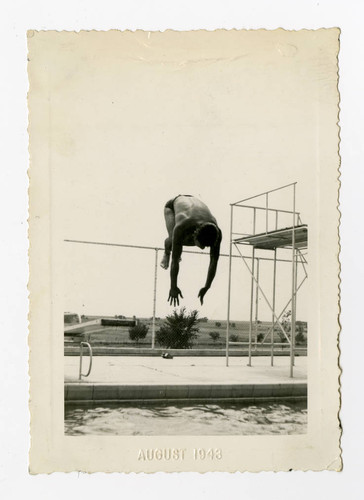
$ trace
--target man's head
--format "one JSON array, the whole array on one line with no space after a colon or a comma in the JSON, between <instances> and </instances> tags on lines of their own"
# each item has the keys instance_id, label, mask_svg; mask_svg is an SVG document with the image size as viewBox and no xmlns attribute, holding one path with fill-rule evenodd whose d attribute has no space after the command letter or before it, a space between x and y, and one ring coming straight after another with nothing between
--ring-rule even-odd
<instances>
[{"instance_id":1,"label":"man's head","mask_svg":"<svg viewBox=\"0 0 364 500\"><path fill-rule=\"evenodd\" d=\"M212 223L206 223L201 226L195 231L194 235L195 245L202 249L206 247L210 247L214 245L217 240L219 235L219 231L216 225Z\"/></svg>"}]
</instances>

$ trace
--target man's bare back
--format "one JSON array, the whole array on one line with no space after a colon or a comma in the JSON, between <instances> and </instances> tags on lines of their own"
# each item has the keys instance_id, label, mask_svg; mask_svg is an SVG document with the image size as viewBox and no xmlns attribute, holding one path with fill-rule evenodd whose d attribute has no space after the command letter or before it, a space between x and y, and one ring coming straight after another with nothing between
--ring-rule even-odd
<instances>
[{"instance_id":1,"label":"man's bare back","mask_svg":"<svg viewBox=\"0 0 364 500\"><path fill-rule=\"evenodd\" d=\"M164 269L168 269L171 254L172 252L171 275L171 285L168 299L171 305L179 305L179 295L183 298L182 294L177 285L177 278L179 270L179 262L181 257L183 246L197 246L203 250L206 246L210 247L210 262L205 287L202 287L198 295L202 305L204 296L210 287L215 276L220 249L222 234L215 219L208 208L201 200L189 195L180 195L175 198L167 202L164 209L164 213L168 236L165 241L165 252L161 264Z\"/></svg>"}]
</instances>

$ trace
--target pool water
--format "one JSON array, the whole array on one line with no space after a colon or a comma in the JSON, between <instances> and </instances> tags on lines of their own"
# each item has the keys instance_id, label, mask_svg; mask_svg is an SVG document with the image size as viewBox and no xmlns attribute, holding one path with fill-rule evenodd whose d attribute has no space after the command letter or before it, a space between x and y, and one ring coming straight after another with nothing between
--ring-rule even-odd
<instances>
[{"instance_id":1,"label":"pool water","mask_svg":"<svg viewBox=\"0 0 364 500\"><path fill-rule=\"evenodd\" d=\"M70 436L93 435L239 435L304 434L307 430L307 401L297 402L263 403L253 404L191 404L190 406L174 404L166 404L129 406L110 406L76 407L66 404L65 413L65 434Z\"/></svg>"}]
</instances>

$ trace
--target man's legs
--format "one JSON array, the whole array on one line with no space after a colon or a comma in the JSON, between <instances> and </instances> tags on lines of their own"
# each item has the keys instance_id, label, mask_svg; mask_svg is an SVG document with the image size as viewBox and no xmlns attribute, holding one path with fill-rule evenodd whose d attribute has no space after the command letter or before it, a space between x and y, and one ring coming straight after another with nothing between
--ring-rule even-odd
<instances>
[{"instance_id":1,"label":"man's legs","mask_svg":"<svg viewBox=\"0 0 364 500\"><path fill-rule=\"evenodd\" d=\"M172 239L173 231L175 224L175 217L173 207L173 201L175 200L170 200L166 205L164 209L164 215L168 236L165 240L164 246L165 250L160 266L165 269L168 269L169 265L170 258L170 254L172 249Z\"/></svg>"}]
</instances>

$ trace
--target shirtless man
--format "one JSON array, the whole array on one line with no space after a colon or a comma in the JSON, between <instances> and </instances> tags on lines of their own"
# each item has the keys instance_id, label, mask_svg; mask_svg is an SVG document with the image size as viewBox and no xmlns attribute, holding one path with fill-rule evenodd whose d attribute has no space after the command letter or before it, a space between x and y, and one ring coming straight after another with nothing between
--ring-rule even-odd
<instances>
[{"instance_id":1,"label":"shirtless man","mask_svg":"<svg viewBox=\"0 0 364 500\"><path fill-rule=\"evenodd\" d=\"M183 246L196 246L203 249L207 246L210 247L210 262L205 286L199 292L198 296L202 305L205 294L209 289L215 276L219 257L222 234L215 219L206 205L198 199L189 195L180 195L166 202L164 210L164 215L168 233L168 237L165 241L165 251L161 264L161 268L168 269L169 265L171 251L172 253L172 259L170 275L171 277L171 283L168 300L172 306L179 305L179 296L183 297L181 291L177 285L177 279Z\"/></svg>"}]
</instances>

